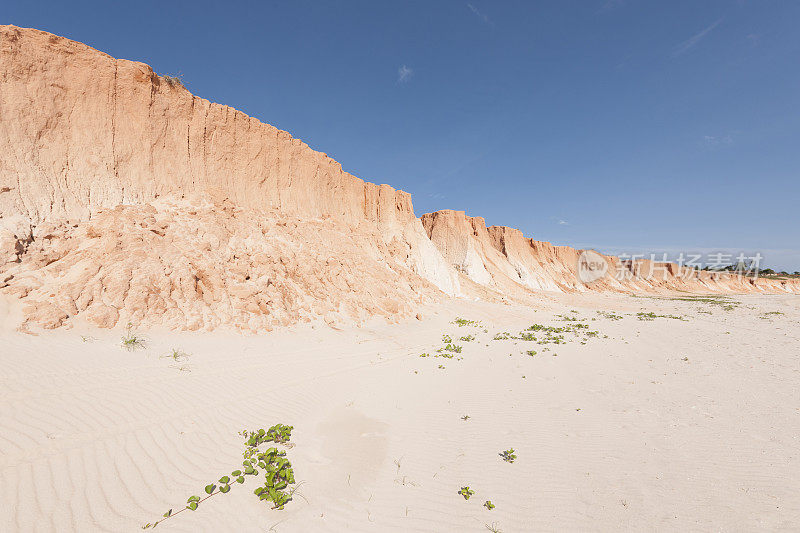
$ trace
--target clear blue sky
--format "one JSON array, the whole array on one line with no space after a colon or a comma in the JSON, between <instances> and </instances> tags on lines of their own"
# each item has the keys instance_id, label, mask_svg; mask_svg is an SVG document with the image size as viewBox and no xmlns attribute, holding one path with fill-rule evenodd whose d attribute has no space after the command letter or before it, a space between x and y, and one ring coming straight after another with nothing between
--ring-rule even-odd
<instances>
[{"instance_id":1,"label":"clear blue sky","mask_svg":"<svg viewBox=\"0 0 800 533\"><path fill-rule=\"evenodd\" d=\"M800 1L687 1L601 0L577 2L415 1L147 2L46 2L7 0L0 6L0 22L50 31L89 44L116 57L145 61L160 73L180 73L194 94L234 107L289 132L341 162L343 168L366 180L389 184L412 193L417 214L449 207L485 217L488 223L513 226L538 239L611 251L762 251L772 267L800 270Z\"/></svg>"}]
</instances>

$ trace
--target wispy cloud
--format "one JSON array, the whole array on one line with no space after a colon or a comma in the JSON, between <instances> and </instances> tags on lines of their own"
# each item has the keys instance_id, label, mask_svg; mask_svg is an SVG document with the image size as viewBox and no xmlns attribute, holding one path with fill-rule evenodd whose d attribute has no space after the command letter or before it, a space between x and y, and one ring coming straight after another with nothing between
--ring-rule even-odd
<instances>
[{"instance_id":1,"label":"wispy cloud","mask_svg":"<svg viewBox=\"0 0 800 533\"><path fill-rule=\"evenodd\" d=\"M722 19L720 18L707 27L675 47L672 53L672 57L677 57L689 51L703 39L721 23Z\"/></svg>"},{"instance_id":2,"label":"wispy cloud","mask_svg":"<svg viewBox=\"0 0 800 533\"><path fill-rule=\"evenodd\" d=\"M472 4L468 2L467 6L472 12L474 14L484 21L483 22L491 26L494 26L494 24L488 17L488 16L483 13L476 7Z\"/></svg>"},{"instance_id":3,"label":"wispy cloud","mask_svg":"<svg viewBox=\"0 0 800 533\"><path fill-rule=\"evenodd\" d=\"M703 138L703 144L707 146L711 146L728 145L734 143L732 135L718 136L714 136L704 135Z\"/></svg>"},{"instance_id":4,"label":"wispy cloud","mask_svg":"<svg viewBox=\"0 0 800 533\"><path fill-rule=\"evenodd\" d=\"M599 11L602 12L616 9L623 6L626 0L607 0L601 7Z\"/></svg>"},{"instance_id":5,"label":"wispy cloud","mask_svg":"<svg viewBox=\"0 0 800 533\"><path fill-rule=\"evenodd\" d=\"M405 65L398 68L398 74L397 83L404 83L408 81L413 74L413 69Z\"/></svg>"},{"instance_id":6,"label":"wispy cloud","mask_svg":"<svg viewBox=\"0 0 800 533\"><path fill-rule=\"evenodd\" d=\"M570 225L568 221L562 219L558 219L558 220L557 224L566 226Z\"/></svg>"}]
</instances>

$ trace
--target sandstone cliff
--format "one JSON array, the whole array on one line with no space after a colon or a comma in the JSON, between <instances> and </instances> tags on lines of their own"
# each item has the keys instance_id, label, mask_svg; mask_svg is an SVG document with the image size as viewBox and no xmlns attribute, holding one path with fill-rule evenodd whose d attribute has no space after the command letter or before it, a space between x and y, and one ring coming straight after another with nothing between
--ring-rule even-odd
<instances>
[{"instance_id":1,"label":"sandstone cliff","mask_svg":"<svg viewBox=\"0 0 800 533\"><path fill-rule=\"evenodd\" d=\"M159 268L149 271L133 254L128 242L143 213L132 206L152 206L157 224L184 227L173 234L150 233L142 242L143 259L152 260L164 250L174 250L168 239L182 240L183 251L175 261L190 261L192 240L215 232L215 224L223 222L215 206L226 204L247 212L231 239L211 239L238 260L252 251L246 235L257 233L270 218L292 218L302 225L313 221L337 233L319 231L318 238L332 241L312 243L313 231L270 236L269 242L254 244L273 261L293 254L292 262L325 271L327 264L362 265L362 270L325 273L351 285L346 299L313 291L302 283L287 284L270 277L270 283L306 302L305 313L289 313L292 319L314 314L314 308L352 305L355 315L376 310L368 302L378 292L389 291L380 274L393 267L417 289L393 294L399 306L439 292L456 293L457 279L428 239L414 214L410 196L389 186L369 184L343 171L338 163L286 133L231 108L196 97L179 84L158 75L144 63L115 59L86 45L37 30L0 25L0 246L3 252L0 283L28 299L30 313L46 325L60 325L66 318L88 310L101 326L138 317L142 303L138 294L152 289L151 276L160 276L159 283L174 283L176 273ZM196 327L230 321L238 312L208 301L208 292L176 296L162 288L157 291L175 326ZM239 304L251 310L234 321L237 325L286 323L281 306L256 309L244 296ZM85 286L99 285L90 298L64 274L64 262L94 273L94 278L77 276ZM111 234L99 235L103 243L76 240L73 235L95 232L89 222L98 218L122 240L113 244ZM205 217L193 218L177 206L207 206ZM251 277L244 292L261 293L266 287ZM121 280L131 286L110 291L106 285ZM161 323L160 312L141 318ZM61 293L65 285L71 286L68 297ZM203 304L194 310L191 301Z\"/></svg>"},{"instance_id":2,"label":"sandstone cliff","mask_svg":"<svg viewBox=\"0 0 800 533\"><path fill-rule=\"evenodd\" d=\"M66 325L79 316L105 328L127 322L193 329L230 325L255 332L320 316L330 322L412 314L418 304L448 295L526 301L540 292L620 291L625 292L800 292L800 282L746 278L702 272L681 275L674 266L641 261L632 264L596 254L610 272L587 284L576 268L582 251L527 238L517 229L486 225L484 219L456 211L442 211L415 218L410 195L387 186L365 182L342 170L341 165L286 133L234 109L194 96L174 79L157 75L144 63L115 59L86 45L37 30L0 25L0 291L25 303L26 321L48 327ZM610 274L621 270L630 274L621 280Z\"/></svg>"},{"instance_id":3,"label":"sandstone cliff","mask_svg":"<svg viewBox=\"0 0 800 533\"><path fill-rule=\"evenodd\" d=\"M605 275L588 283L579 277L578 264L582 250L527 238L519 230L502 226L486 227L484 218L467 216L463 211L444 210L422 215L421 219L429 237L445 258L456 270L477 284L491 288L503 294L514 294L522 287L530 291L576 292L589 291L644 292L740 293L755 292L782 293L800 293L800 280L757 279L726 273L689 270L672 263L654 262L650 260L622 261L618 257L595 254L608 265Z\"/></svg>"}]
</instances>

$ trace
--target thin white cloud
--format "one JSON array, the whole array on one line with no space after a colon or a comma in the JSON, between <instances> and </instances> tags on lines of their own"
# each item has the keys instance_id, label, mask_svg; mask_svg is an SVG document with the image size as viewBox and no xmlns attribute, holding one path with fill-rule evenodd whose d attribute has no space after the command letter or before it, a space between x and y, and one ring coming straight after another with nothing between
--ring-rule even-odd
<instances>
[{"instance_id":1,"label":"thin white cloud","mask_svg":"<svg viewBox=\"0 0 800 533\"><path fill-rule=\"evenodd\" d=\"M494 23L488 18L489 17L477 9L473 4L469 3L468 2L467 6L472 12L474 14L484 21L484 23L494 26Z\"/></svg>"},{"instance_id":2,"label":"thin white cloud","mask_svg":"<svg viewBox=\"0 0 800 533\"><path fill-rule=\"evenodd\" d=\"M625 3L624 0L607 0L600 9L600 12L612 10L622 7Z\"/></svg>"},{"instance_id":3,"label":"thin white cloud","mask_svg":"<svg viewBox=\"0 0 800 533\"><path fill-rule=\"evenodd\" d=\"M720 18L707 27L683 42L676 46L672 53L672 57L677 57L687 52L695 46L713 30L721 23L722 19Z\"/></svg>"},{"instance_id":4,"label":"thin white cloud","mask_svg":"<svg viewBox=\"0 0 800 533\"><path fill-rule=\"evenodd\" d=\"M703 143L708 146L715 146L733 144L733 137L730 135L720 136L716 136L705 135L703 138Z\"/></svg>"},{"instance_id":5,"label":"thin white cloud","mask_svg":"<svg viewBox=\"0 0 800 533\"><path fill-rule=\"evenodd\" d=\"M568 226L569 224L569 222L565 220L561 219L559 219L558 222L559 225L563 225Z\"/></svg>"},{"instance_id":6,"label":"thin white cloud","mask_svg":"<svg viewBox=\"0 0 800 533\"><path fill-rule=\"evenodd\" d=\"M413 69L405 65L398 68L398 74L397 83L404 83L408 81L413 74Z\"/></svg>"}]
</instances>

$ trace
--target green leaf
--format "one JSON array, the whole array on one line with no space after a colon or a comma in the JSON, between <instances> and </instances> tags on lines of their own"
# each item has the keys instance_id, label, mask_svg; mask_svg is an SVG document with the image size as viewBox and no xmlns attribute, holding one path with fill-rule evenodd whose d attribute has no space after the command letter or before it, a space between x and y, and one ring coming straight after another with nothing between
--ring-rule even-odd
<instances>
[{"instance_id":1,"label":"green leaf","mask_svg":"<svg viewBox=\"0 0 800 533\"><path fill-rule=\"evenodd\" d=\"M195 502L199 502L200 498L197 496L191 496L187 501L187 503Z\"/></svg>"},{"instance_id":2,"label":"green leaf","mask_svg":"<svg viewBox=\"0 0 800 533\"><path fill-rule=\"evenodd\" d=\"M224 476L219 479L220 484L221 483L224 484L228 484L230 480L231 479L227 476Z\"/></svg>"},{"instance_id":3,"label":"green leaf","mask_svg":"<svg viewBox=\"0 0 800 533\"><path fill-rule=\"evenodd\" d=\"M261 486L259 487L257 487L254 491L253 490L254 494L259 495L265 491L266 490L265 487Z\"/></svg>"},{"instance_id":4,"label":"green leaf","mask_svg":"<svg viewBox=\"0 0 800 533\"><path fill-rule=\"evenodd\" d=\"M172 509L169 509L167 512L162 515L163 516L166 518L170 517L172 513Z\"/></svg>"},{"instance_id":5,"label":"green leaf","mask_svg":"<svg viewBox=\"0 0 800 533\"><path fill-rule=\"evenodd\" d=\"M198 505L198 503L196 502L192 502L186 507L189 509L193 511L197 509Z\"/></svg>"},{"instance_id":6,"label":"green leaf","mask_svg":"<svg viewBox=\"0 0 800 533\"><path fill-rule=\"evenodd\" d=\"M210 495L211 494L212 494L217 485L213 484L210 484L205 487L205 492Z\"/></svg>"},{"instance_id":7,"label":"green leaf","mask_svg":"<svg viewBox=\"0 0 800 533\"><path fill-rule=\"evenodd\" d=\"M222 485L220 488L220 492L225 493L229 492L230 488L230 485L225 484L227 485Z\"/></svg>"},{"instance_id":8,"label":"green leaf","mask_svg":"<svg viewBox=\"0 0 800 533\"><path fill-rule=\"evenodd\" d=\"M235 470L230 474L234 477L242 476L241 475L241 471L239 470Z\"/></svg>"},{"instance_id":9,"label":"green leaf","mask_svg":"<svg viewBox=\"0 0 800 533\"><path fill-rule=\"evenodd\" d=\"M240 484L244 482L244 478L243 476L239 476L236 480Z\"/></svg>"},{"instance_id":10,"label":"green leaf","mask_svg":"<svg viewBox=\"0 0 800 533\"><path fill-rule=\"evenodd\" d=\"M147 529L151 527L151 525L152 524L148 523L146 525L141 528L143 529Z\"/></svg>"}]
</instances>

